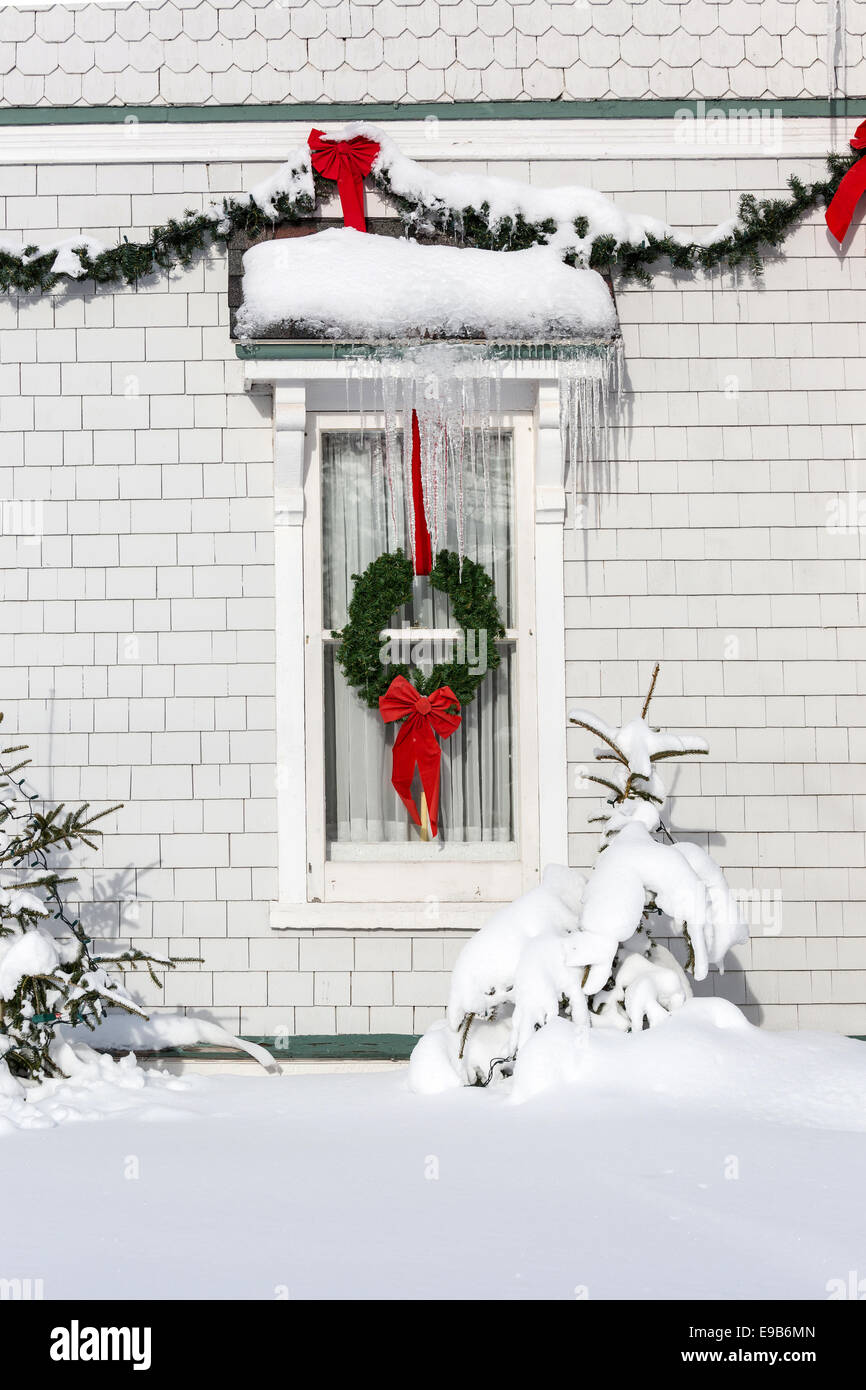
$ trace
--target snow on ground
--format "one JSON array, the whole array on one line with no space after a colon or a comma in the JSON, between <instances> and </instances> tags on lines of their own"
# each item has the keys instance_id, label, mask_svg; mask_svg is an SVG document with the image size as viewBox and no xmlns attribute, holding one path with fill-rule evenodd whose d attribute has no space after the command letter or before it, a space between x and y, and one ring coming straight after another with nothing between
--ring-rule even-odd
<instances>
[{"instance_id":1,"label":"snow on ground","mask_svg":"<svg viewBox=\"0 0 866 1390\"><path fill-rule=\"evenodd\" d=\"M719 1001L697 1000L654 1029L632 1036L594 1032L579 1079L514 1104L508 1085L418 1097L407 1092L405 1067L384 1073L269 1077L264 1075L170 1078L123 1066L114 1081L107 1058L67 1083L50 1083L35 1106L52 1128L20 1129L8 1122L0 1143L6 1190L17 1195L4 1209L0 1249L3 1275L45 1279L45 1297L208 1298L424 1298L591 1298L827 1298L826 1283L866 1268L866 1216L861 1198L866 1152L866 1046L826 1035L759 1033ZM90 1206L86 1244L58 1239L57 1206L45 1194L58 1191L86 1193Z\"/></svg>"}]
</instances>

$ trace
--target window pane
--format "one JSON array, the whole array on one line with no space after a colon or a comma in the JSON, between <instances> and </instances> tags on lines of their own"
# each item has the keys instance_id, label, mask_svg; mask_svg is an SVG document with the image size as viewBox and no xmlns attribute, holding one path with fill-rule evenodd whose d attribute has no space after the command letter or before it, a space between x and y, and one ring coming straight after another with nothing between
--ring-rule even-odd
<instances>
[{"instance_id":1,"label":"window pane","mask_svg":"<svg viewBox=\"0 0 866 1390\"><path fill-rule=\"evenodd\" d=\"M511 644L503 645L501 665L487 676L470 705L465 708L458 731L442 743L439 832L440 843L510 843L514 838L514 723L516 662ZM419 833L391 784L392 752L398 725L384 725L378 712L365 706L346 682L331 645L325 650L326 810L328 842L355 844L418 843ZM415 805L420 808L421 788L417 774L412 788Z\"/></svg>"},{"instance_id":2,"label":"window pane","mask_svg":"<svg viewBox=\"0 0 866 1390\"><path fill-rule=\"evenodd\" d=\"M323 608L325 629L338 629L346 620L353 575L362 572L380 553L402 547L409 554L408 525L400 476L394 477L394 501L386 478L384 436L378 432L326 431L322 437L323 537ZM327 837L338 846L418 843L419 835L391 784L392 749L398 725L384 726L377 710L369 710L346 682L329 645L325 653L325 756ZM440 826L440 845L514 841L514 727L516 660L511 644L502 644L500 668L488 674L451 738L442 742ZM512 470L510 433L491 440L486 459L475 444L464 453L464 552L492 574L506 627L513 622ZM413 603L392 616L390 626L400 628L404 622L439 628L453 626L449 600L432 590L426 576L417 578ZM450 504L444 546L456 550L458 519ZM415 785L415 802L420 806L421 785Z\"/></svg>"},{"instance_id":3,"label":"window pane","mask_svg":"<svg viewBox=\"0 0 866 1390\"><path fill-rule=\"evenodd\" d=\"M386 474L384 433L341 430L322 434L323 569L323 612L325 629L338 628L345 623L353 586L352 575L362 572L379 554L405 546L406 522L399 476L395 479L397 498L393 509Z\"/></svg>"},{"instance_id":4,"label":"window pane","mask_svg":"<svg viewBox=\"0 0 866 1390\"><path fill-rule=\"evenodd\" d=\"M408 556L412 553L401 471L394 468L390 484L387 476L384 433L376 431L329 430L322 434L323 546L323 612L325 629L339 629L345 622L353 585L351 575L362 572L379 554L402 547ZM512 443L510 432L493 433L484 452L478 435L464 453L464 554L484 565L492 576L505 626L513 626ZM413 611L395 615L391 626L399 627L404 620L427 626L451 626L450 606L444 596L436 594L433 609L426 577L418 577ZM453 501L449 500L446 534L439 547L458 551L458 521Z\"/></svg>"}]
</instances>

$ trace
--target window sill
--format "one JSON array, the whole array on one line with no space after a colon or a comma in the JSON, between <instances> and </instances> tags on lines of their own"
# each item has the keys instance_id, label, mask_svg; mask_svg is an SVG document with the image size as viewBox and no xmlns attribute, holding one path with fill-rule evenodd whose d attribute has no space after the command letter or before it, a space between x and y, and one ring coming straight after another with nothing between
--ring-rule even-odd
<instances>
[{"instance_id":1,"label":"window sill","mask_svg":"<svg viewBox=\"0 0 866 1390\"><path fill-rule=\"evenodd\" d=\"M433 901L380 903L314 903L292 904L272 903L270 913L270 928L277 932L338 931L358 932L373 931L398 931L414 934L432 931L474 932L485 923L500 904L494 901L479 903L442 903Z\"/></svg>"},{"instance_id":2,"label":"window sill","mask_svg":"<svg viewBox=\"0 0 866 1390\"><path fill-rule=\"evenodd\" d=\"M457 863L480 863L513 861L521 857L515 841L451 841L441 841L437 839L424 843L419 840L360 843L332 841L328 846L328 863L360 863L379 862L384 863L415 862L440 864Z\"/></svg>"}]
</instances>

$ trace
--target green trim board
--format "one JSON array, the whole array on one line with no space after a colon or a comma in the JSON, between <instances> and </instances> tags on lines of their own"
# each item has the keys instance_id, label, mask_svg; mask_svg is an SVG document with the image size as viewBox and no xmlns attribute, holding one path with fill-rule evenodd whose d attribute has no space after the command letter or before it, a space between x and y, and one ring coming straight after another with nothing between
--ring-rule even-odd
<instances>
[{"instance_id":1,"label":"green trim board","mask_svg":"<svg viewBox=\"0 0 866 1390\"><path fill-rule=\"evenodd\" d=\"M334 1035L299 1035L284 1037L244 1035L244 1040L261 1046L278 1061L314 1060L347 1061L373 1060L382 1061L407 1061L421 1035L387 1034L338 1034ZM241 1059L247 1055L231 1047L220 1048L205 1044L149 1052L145 1049L138 1050L138 1055L195 1060L225 1060L228 1055ZM853 1040L866 1042L866 1036L850 1035Z\"/></svg>"},{"instance_id":2,"label":"green trim board","mask_svg":"<svg viewBox=\"0 0 866 1390\"><path fill-rule=\"evenodd\" d=\"M301 1035L281 1037L244 1035L244 1040L258 1045L270 1053L277 1061L322 1060L352 1061L356 1060L407 1061L420 1035L386 1034L347 1034L343 1035ZM137 1055L158 1058L174 1058L202 1060L226 1060L230 1058L240 1060L249 1055L229 1045L222 1047L203 1044L155 1050L145 1048L136 1049Z\"/></svg>"},{"instance_id":3,"label":"green trim board","mask_svg":"<svg viewBox=\"0 0 866 1390\"><path fill-rule=\"evenodd\" d=\"M266 1036L249 1037L244 1040L256 1043L272 1053L277 1060L304 1060L317 1058L336 1060L378 1060L407 1061L421 1035L387 1034L347 1034L343 1035L300 1035L277 1038Z\"/></svg>"},{"instance_id":4,"label":"green trim board","mask_svg":"<svg viewBox=\"0 0 866 1390\"><path fill-rule=\"evenodd\" d=\"M143 124L344 121L363 119L375 122L402 122L435 118L439 120L601 120L670 119L689 113L698 118L713 112L775 112L784 117L843 118L866 116L866 98L791 98L783 99L738 97L713 99L604 99L589 101L544 101L416 103L304 103L279 105L0 107L0 126L31 126L123 123L132 120Z\"/></svg>"},{"instance_id":5,"label":"green trim board","mask_svg":"<svg viewBox=\"0 0 866 1390\"><path fill-rule=\"evenodd\" d=\"M236 356L243 360L349 360L387 356L398 359L407 351L442 342L459 347L474 347L481 358L505 360L550 361L561 359L571 360L577 357L605 357L619 338L564 340L560 342L532 343L461 339L420 339L405 343L387 339L355 343L346 341L263 342L235 343Z\"/></svg>"}]
</instances>

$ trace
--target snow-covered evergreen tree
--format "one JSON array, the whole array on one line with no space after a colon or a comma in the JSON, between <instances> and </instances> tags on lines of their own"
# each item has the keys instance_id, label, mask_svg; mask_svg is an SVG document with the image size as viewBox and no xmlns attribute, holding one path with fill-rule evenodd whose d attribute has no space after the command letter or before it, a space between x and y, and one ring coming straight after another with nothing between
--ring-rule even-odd
<instances>
[{"instance_id":1,"label":"snow-covered evergreen tree","mask_svg":"<svg viewBox=\"0 0 866 1390\"><path fill-rule=\"evenodd\" d=\"M711 962L721 968L727 951L749 935L722 871L700 846L675 840L661 818L667 794L657 764L670 758L708 753L706 741L689 734L658 731L647 720L659 669L657 664L640 716L616 729L586 710L572 710L570 721L602 741L595 754L600 769L587 777L609 793L601 815L591 818L603 826L597 861L588 878L560 865L547 866L540 885L499 911L465 946L454 968L446 1019L429 1029L413 1056L412 1084L424 1090L456 1083L485 1084L496 1075L509 1075L528 1039L555 1019L565 1019L584 1032L590 1027L632 1031L660 1023L692 995L688 976L704 980ZM663 914L686 945L685 968L651 932L653 918Z\"/></svg>"},{"instance_id":2,"label":"snow-covered evergreen tree","mask_svg":"<svg viewBox=\"0 0 866 1390\"><path fill-rule=\"evenodd\" d=\"M79 921L67 914L61 889L76 879L51 865L58 850L70 851L77 843L94 848L101 831L95 823L119 807L93 813L86 804L69 811L62 805L44 811L22 775L31 760L20 758L27 745L0 748L0 1094L18 1090L18 1077L38 1080L63 1074L57 1059L60 1041L55 1034L58 1024L97 1026L109 1005L144 1018L148 1017L108 969L147 968L155 982L154 966L169 968L174 962L131 948L112 955L95 954Z\"/></svg>"}]
</instances>

